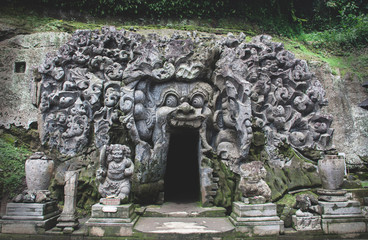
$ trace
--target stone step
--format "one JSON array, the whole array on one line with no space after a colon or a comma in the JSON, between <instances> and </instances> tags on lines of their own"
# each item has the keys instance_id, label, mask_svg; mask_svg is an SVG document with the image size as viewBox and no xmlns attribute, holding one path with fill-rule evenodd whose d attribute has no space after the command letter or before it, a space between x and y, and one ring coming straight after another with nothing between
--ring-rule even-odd
<instances>
[{"instance_id":1,"label":"stone step","mask_svg":"<svg viewBox=\"0 0 368 240\"><path fill-rule=\"evenodd\" d=\"M134 231L150 234L215 234L228 233L234 231L234 227L227 218L223 217L219 218L179 218L167 217L169 218L161 217L141 217L138 221L134 228Z\"/></svg>"},{"instance_id":2,"label":"stone step","mask_svg":"<svg viewBox=\"0 0 368 240\"><path fill-rule=\"evenodd\" d=\"M162 205L158 205L142 207L141 211L143 212L143 217L179 217L183 218L190 217L226 217L226 209L221 207L201 207L196 203L181 203L167 202Z\"/></svg>"}]
</instances>

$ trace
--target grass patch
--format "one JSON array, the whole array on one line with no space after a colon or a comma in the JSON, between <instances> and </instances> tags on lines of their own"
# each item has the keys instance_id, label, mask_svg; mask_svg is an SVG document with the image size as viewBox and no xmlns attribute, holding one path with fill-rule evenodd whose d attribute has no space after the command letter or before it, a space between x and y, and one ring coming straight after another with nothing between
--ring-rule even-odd
<instances>
[{"instance_id":1,"label":"grass patch","mask_svg":"<svg viewBox=\"0 0 368 240\"><path fill-rule=\"evenodd\" d=\"M4 139L1 135L0 140L0 170L1 168L0 177L0 197L4 196L6 192L9 197L13 197L24 189L25 185L25 171L24 169L25 161L32 152L27 149L23 147L18 147L14 146L14 141L7 135Z\"/></svg>"}]
</instances>

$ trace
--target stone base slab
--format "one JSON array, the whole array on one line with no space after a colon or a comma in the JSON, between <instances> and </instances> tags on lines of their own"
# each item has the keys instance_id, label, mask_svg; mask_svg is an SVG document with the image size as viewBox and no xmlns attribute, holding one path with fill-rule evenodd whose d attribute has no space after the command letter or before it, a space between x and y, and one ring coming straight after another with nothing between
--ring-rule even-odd
<instances>
[{"instance_id":1,"label":"stone base slab","mask_svg":"<svg viewBox=\"0 0 368 240\"><path fill-rule=\"evenodd\" d=\"M52 202L40 203L8 203L6 209L6 215L4 215L2 221L2 233L8 233L31 234L40 234L54 227L57 223L57 219L60 215L60 211L58 210L56 201L50 201Z\"/></svg>"},{"instance_id":2,"label":"stone base slab","mask_svg":"<svg viewBox=\"0 0 368 240\"><path fill-rule=\"evenodd\" d=\"M344 195L348 192L345 190L334 190L322 189L318 189L317 192L318 195L336 196L346 196Z\"/></svg>"},{"instance_id":3,"label":"stone base slab","mask_svg":"<svg viewBox=\"0 0 368 240\"><path fill-rule=\"evenodd\" d=\"M38 220L40 221L45 220L54 216L60 213L58 208L57 205L56 201L51 201L53 202L41 203L8 203L6 209L6 215L2 217L4 218L2 219L9 220Z\"/></svg>"},{"instance_id":4,"label":"stone base slab","mask_svg":"<svg viewBox=\"0 0 368 240\"><path fill-rule=\"evenodd\" d=\"M136 214L134 212L134 205L132 204L118 205L110 205L96 204L92 206L92 211L91 218L108 218L129 219Z\"/></svg>"},{"instance_id":5,"label":"stone base slab","mask_svg":"<svg viewBox=\"0 0 368 240\"><path fill-rule=\"evenodd\" d=\"M293 214L292 219L293 228L298 231L320 231L322 230L321 225L321 217L319 216L298 216L294 215Z\"/></svg>"},{"instance_id":6,"label":"stone base slab","mask_svg":"<svg viewBox=\"0 0 368 240\"><path fill-rule=\"evenodd\" d=\"M360 207L360 203L357 201L337 202L326 202L320 201L319 204L321 206L322 214L325 215L335 215L358 214L362 214L361 208Z\"/></svg>"},{"instance_id":7,"label":"stone base slab","mask_svg":"<svg viewBox=\"0 0 368 240\"><path fill-rule=\"evenodd\" d=\"M87 222L86 225L88 228L88 235L93 236L103 237L112 236L131 236L133 233L133 228L138 218L137 216L132 222L128 223L112 223L105 220L105 222Z\"/></svg>"},{"instance_id":8,"label":"stone base slab","mask_svg":"<svg viewBox=\"0 0 368 240\"><path fill-rule=\"evenodd\" d=\"M133 233L133 228L138 218L134 211L134 204L116 205L110 205L96 204L92 206L92 212L91 217L86 223L88 230L88 234L91 236L97 236L101 237L112 236L131 236Z\"/></svg>"},{"instance_id":9,"label":"stone base slab","mask_svg":"<svg viewBox=\"0 0 368 240\"><path fill-rule=\"evenodd\" d=\"M348 200L349 199L345 196L334 196L324 195L320 195L318 198L318 200L328 202L347 202Z\"/></svg>"},{"instance_id":10,"label":"stone base slab","mask_svg":"<svg viewBox=\"0 0 368 240\"><path fill-rule=\"evenodd\" d=\"M263 204L246 204L242 202L233 202L233 213L234 213L239 217L257 217L276 216L277 212L276 211L276 204L269 203Z\"/></svg>"},{"instance_id":11,"label":"stone base slab","mask_svg":"<svg viewBox=\"0 0 368 240\"><path fill-rule=\"evenodd\" d=\"M59 216L59 214L48 219L40 221L36 220L2 220L2 233L8 233L27 234L42 234L46 231L54 227L57 223L57 219Z\"/></svg>"},{"instance_id":12,"label":"stone base slab","mask_svg":"<svg viewBox=\"0 0 368 240\"><path fill-rule=\"evenodd\" d=\"M324 233L329 234L341 234L358 233L362 233L367 231L367 221L363 216L357 217L347 217L343 215L341 215L338 219L338 216L334 216L333 218L328 218L331 216L322 215L322 228Z\"/></svg>"},{"instance_id":13,"label":"stone base slab","mask_svg":"<svg viewBox=\"0 0 368 240\"><path fill-rule=\"evenodd\" d=\"M249 221L239 222L230 216L229 218L232 223L235 227L236 231L239 232L245 233L249 236L257 236L274 235L278 235L283 233L284 231L284 223L282 220L274 221L263 221L261 217L260 217L258 221Z\"/></svg>"},{"instance_id":14,"label":"stone base slab","mask_svg":"<svg viewBox=\"0 0 368 240\"><path fill-rule=\"evenodd\" d=\"M284 232L284 223L276 214L276 205L271 203L261 204L247 204L240 202L233 202L233 212L229 218L234 225L236 229L236 231L240 232L245 233L249 236L253 236L258 235L258 236L271 235L277 235Z\"/></svg>"}]
</instances>

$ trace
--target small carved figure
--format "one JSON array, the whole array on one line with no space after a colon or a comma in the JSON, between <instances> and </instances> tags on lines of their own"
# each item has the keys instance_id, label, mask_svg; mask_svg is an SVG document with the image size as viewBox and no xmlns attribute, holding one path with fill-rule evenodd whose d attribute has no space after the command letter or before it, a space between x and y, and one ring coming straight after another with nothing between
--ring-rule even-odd
<instances>
[{"instance_id":1,"label":"small carved figure","mask_svg":"<svg viewBox=\"0 0 368 240\"><path fill-rule=\"evenodd\" d=\"M127 198L129 194L130 190L130 182L134 169L134 165L130 157L131 150L127 146L118 144L113 144L108 146L106 145L101 149L100 160L100 167L97 171L97 178L100 182L99 189L100 194L104 197L115 197L123 200Z\"/></svg>"},{"instance_id":2,"label":"small carved figure","mask_svg":"<svg viewBox=\"0 0 368 240\"><path fill-rule=\"evenodd\" d=\"M250 203L263 203L271 199L271 190L268 185L264 180L266 176L267 172L263 165L263 163L259 161L254 161L249 163L245 163L240 166L240 173L241 179L239 184L239 188L241 192L244 197L249 198Z\"/></svg>"}]
</instances>

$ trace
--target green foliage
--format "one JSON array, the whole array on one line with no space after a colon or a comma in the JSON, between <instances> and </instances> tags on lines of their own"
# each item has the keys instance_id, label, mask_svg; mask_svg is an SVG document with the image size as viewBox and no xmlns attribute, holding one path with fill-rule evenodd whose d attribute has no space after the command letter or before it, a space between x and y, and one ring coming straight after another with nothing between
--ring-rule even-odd
<instances>
[{"instance_id":1,"label":"green foliage","mask_svg":"<svg viewBox=\"0 0 368 240\"><path fill-rule=\"evenodd\" d=\"M305 41L316 41L319 45L323 44L328 45L333 49L335 44L356 46L366 44L368 32L367 16L368 10L368 2L363 0L327 0L323 1L317 0L308 1L286 0L260 0L256 1L248 0L239 1L229 0L171 0L92 0L70 1L62 0L36 0L31 2L24 0L7 0L5 6L10 6L16 8L32 9L36 11L58 11L63 10L75 16L79 16L88 14L108 18L115 17L125 22L129 19L142 19L142 21L150 20L154 22L160 22L164 19L182 20L191 19L201 19L205 23L209 18L211 27L219 27L224 28L222 19L237 19L229 24L237 26L233 27L225 26L225 28L239 28L244 31L250 27L248 23L255 25L259 28L257 32L279 35L289 37L301 36ZM73 27L62 21L53 21L46 24L45 29L66 31L71 32ZM190 26L186 26L183 30L189 30ZM316 31L321 32L315 35Z\"/></svg>"},{"instance_id":2,"label":"green foliage","mask_svg":"<svg viewBox=\"0 0 368 240\"><path fill-rule=\"evenodd\" d=\"M9 197L14 197L18 193L24 188L24 182L25 174L24 165L28 155L32 153L24 147L17 147L13 145L16 140L9 135L6 135L5 138L1 137L0 140L0 170L1 168L0 177L0 191L1 189L0 196L3 196L6 191Z\"/></svg>"}]
</instances>

